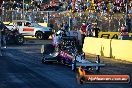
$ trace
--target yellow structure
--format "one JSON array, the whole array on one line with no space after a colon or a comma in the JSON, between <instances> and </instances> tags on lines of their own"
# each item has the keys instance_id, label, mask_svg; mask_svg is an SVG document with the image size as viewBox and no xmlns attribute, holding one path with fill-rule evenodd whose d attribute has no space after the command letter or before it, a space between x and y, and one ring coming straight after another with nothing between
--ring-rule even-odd
<instances>
[{"instance_id":1,"label":"yellow structure","mask_svg":"<svg viewBox=\"0 0 132 88\"><path fill-rule=\"evenodd\" d=\"M132 41L130 40L124 40L110 39L98 38L86 37L84 43L83 47L83 51L87 54L88 53L92 54L99 55L106 57L111 57L117 59L119 59L132 62Z\"/></svg>"},{"instance_id":2,"label":"yellow structure","mask_svg":"<svg viewBox=\"0 0 132 88\"><path fill-rule=\"evenodd\" d=\"M10 24L10 22L2 22L5 24Z\"/></svg>"},{"instance_id":3,"label":"yellow structure","mask_svg":"<svg viewBox=\"0 0 132 88\"><path fill-rule=\"evenodd\" d=\"M114 40L114 38L111 42L111 46L112 52L111 53L112 57L119 59L128 61L132 62L132 41L128 40Z\"/></svg>"},{"instance_id":4,"label":"yellow structure","mask_svg":"<svg viewBox=\"0 0 132 88\"><path fill-rule=\"evenodd\" d=\"M98 37L101 38L113 39L114 37L116 40L119 35L119 32L99 32Z\"/></svg>"},{"instance_id":5,"label":"yellow structure","mask_svg":"<svg viewBox=\"0 0 132 88\"><path fill-rule=\"evenodd\" d=\"M98 38L86 37L84 42L83 49L83 50L86 54L89 53L93 54L98 55L109 57L110 57L110 41L112 40L108 39Z\"/></svg>"},{"instance_id":6,"label":"yellow structure","mask_svg":"<svg viewBox=\"0 0 132 88\"><path fill-rule=\"evenodd\" d=\"M39 25L47 27L49 25L45 22L43 23L38 23Z\"/></svg>"}]
</instances>

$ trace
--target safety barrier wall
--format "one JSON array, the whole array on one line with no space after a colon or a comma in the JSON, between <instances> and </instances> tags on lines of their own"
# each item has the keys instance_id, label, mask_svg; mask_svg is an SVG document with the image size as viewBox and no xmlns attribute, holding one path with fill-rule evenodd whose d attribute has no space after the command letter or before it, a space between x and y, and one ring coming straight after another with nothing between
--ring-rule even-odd
<instances>
[{"instance_id":1,"label":"safety barrier wall","mask_svg":"<svg viewBox=\"0 0 132 88\"><path fill-rule=\"evenodd\" d=\"M89 53L103 56L110 57L110 41L112 40L108 39L98 38L86 37L84 43L83 47L83 51L86 53Z\"/></svg>"},{"instance_id":2,"label":"safety barrier wall","mask_svg":"<svg viewBox=\"0 0 132 88\"><path fill-rule=\"evenodd\" d=\"M128 61L132 62L132 41L128 40L122 40L112 39L96 38L90 37L86 37L84 43L83 47L83 51L87 54L88 53L92 54L99 55L106 57L110 57L114 58Z\"/></svg>"},{"instance_id":3,"label":"safety barrier wall","mask_svg":"<svg viewBox=\"0 0 132 88\"><path fill-rule=\"evenodd\" d=\"M112 50L111 55L113 56L110 56L118 59L129 61L132 62L132 41L128 40L116 40L112 39L111 44L111 48Z\"/></svg>"}]
</instances>

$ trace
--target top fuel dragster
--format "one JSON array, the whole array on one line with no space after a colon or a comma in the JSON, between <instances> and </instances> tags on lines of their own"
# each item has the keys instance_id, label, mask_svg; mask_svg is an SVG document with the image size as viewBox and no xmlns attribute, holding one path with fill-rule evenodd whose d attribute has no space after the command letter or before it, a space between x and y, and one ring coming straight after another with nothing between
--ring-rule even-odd
<instances>
[{"instance_id":1,"label":"top fuel dragster","mask_svg":"<svg viewBox=\"0 0 132 88\"><path fill-rule=\"evenodd\" d=\"M84 72L86 70L88 71L94 68L98 72L100 71L100 67L106 65L101 63L100 64L100 59L99 55L97 55L96 60L95 62L90 62L86 57L85 59L85 54L82 50L81 43L80 44L81 39L78 38L79 32L75 31L74 30L74 34L73 31L71 31L68 33L70 34L66 36L61 36L57 34L54 34L52 40L53 38L53 42L52 44L42 45L41 51L43 59L42 57L42 63L53 62L55 62L70 66L71 66L72 70L75 71L78 69L78 73L81 74L82 74L81 72L82 70L79 71L79 69L83 68ZM78 75L77 74L77 78L78 80L82 80L82 78L80 79ZM80 81L81 84L84 81ZM71 34L70 32L71 32L72 32ZM76 34L78 35L75 35Z\"/></svg>"}]
</instances>

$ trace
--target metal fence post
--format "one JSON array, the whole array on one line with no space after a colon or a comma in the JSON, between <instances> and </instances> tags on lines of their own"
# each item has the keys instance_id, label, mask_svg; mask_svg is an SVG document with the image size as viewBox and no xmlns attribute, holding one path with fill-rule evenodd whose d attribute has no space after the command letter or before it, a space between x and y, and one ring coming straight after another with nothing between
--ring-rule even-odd
<instances>
[{"instance_id":1,"label":"metal fence post","mask_svg":"<svg viewBox=\"0 0 132 88\"><path fill-rule=\"evenodd\" d=\"M49 12L47 10L47 24L49 27Z\"/></svg>"},{"instance_id":2,"label":"metal fence post","mask_svg":"<svg viewBox=\"0 0 132 88\"><path fill-rule=\"evenodd\" d=\"M3 0L0 0L0 12L1 10L0 15L0 22L2 19L1 18L2 14L2 10L3 10L1 6L3 2ZM0 30L0 56L2 56L1 49L1 27Z\"/></svg>"},{"instance_id":3,"label":"metal fence post","mask_svg":"<svg viewBox=\"0 0 132 88\"><path fill-rule=\"evenodd\" d=\"M126 5L126 9L125 18L125 25L127 29L128 32L128 26L127 22L128 16L128 0L125 0Z\"/></svg>"},{"instance_id":4,"label":"metal fence post","mask_svg":"<svg viewBox=\"0 0 132 88\"><path fill-rule=\"evenodd\" d=\"M2 47L1 44L1 27L0 30L0 56L2 56L1 47ZM1 14L0 16L1 18ZM0 22L0 24L1 24L1 23Z\"/></svg>"},{"instance_id":5,"label":"metal fence post","mask_svg":"<svg viewBox=\"0 0 132 88\"><path fill-rule=\"evenodd\" d=\"M23 0L23 19L25 19L25 13L24 9L26 8L24 8L25 4L24 6L25 2L24 4L25 0Z\"/></svg>"},{"instance_id":6,"label":"metal fence post","mask_svg":"<svg viewBox=\"0 0 132 88\"><path fill-rule=\"evenodd\" d=\"M71 29L71 17L69 17L69 32Z\"/></svg>"}]
</instances>

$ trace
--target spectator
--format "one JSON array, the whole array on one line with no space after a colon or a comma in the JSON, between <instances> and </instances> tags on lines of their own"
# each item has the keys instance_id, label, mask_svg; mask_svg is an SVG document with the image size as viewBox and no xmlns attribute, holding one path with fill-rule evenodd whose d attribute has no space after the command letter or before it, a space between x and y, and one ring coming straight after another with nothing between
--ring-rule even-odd
<instances>
[{"instance_id":1,"label":"spectator","mask_svg":"<svg viewBox=\"0 0 132 88\"><path fill-rule=\"evenodd\" d=\"M82 45L83 45L85 37L86 37L86 29L87 25L84 23L82 23L80 31L81 32L82 40Z\"/></svg>"},{"instance_id":2,"label":"spectator","mask_svg":"<svg viewBox=\"0 0 132 88\"><path fill-rule=\"evenodd\" d=\"M17 4L15 0L13 3L13 10L16 10Z\"/></svg>"},{"instance_id":3,"label":"spectator","mask_svg":"<svg viewBox=\"0 0 132 88\"><path fill-rule=\"evenodd\" d=\"M86 36L91 37L92 35L92 27L91 23L88 23L87 27L86 28Z\"/></svg>"},{"instance_id":4,"label":"spectator","mask_svg":"<svg viewBox=\"0 0 132 88\"><path fill-rule=\"evenodd\" d=\"M131 20L129 16L127 19L127 24L126 22L127 26L127 31L130 32L132 27L131 24L132 26L132 18Z\"/></svg>"},{"instance_id":5,"label":"spectator","mask_svg":"<svg viewBox=\"0 0 132 88\"><path fill-rule=\"evenodd\" d=\"M100 30L97 26L96 24L95 27L93 29L93 36L97 38L98 38L98 34L100 31Z\"/></svg>"},{"instance_id":6,"label":"spectator","mask_svg":"<svg viewBox=\"0 0 132 88\"><path fill-rule=\"evenodd\" d=\"M123 33L128 31L127 30L126 27L123 23L119 29L119 32Z\"/></svg>"},{"instance_id":7,"label":"spectator","mask_svg":"<svg viewBox=\"0 0 132 88\"><path fill-rule=\"evenodd\" d=\"M68 31L69 25L66 21L64 25L64 30Z\"/></svg>"},{"instance_id":8,"label":"spectator","mask_svg":"<svg viewBox=\"0 0 132 88\"><path fill-rule=\"evenodd\" d=\"M52 27L50 28L54 29L54 25L50 22L49 27Z\"/></svg>"}]
</instances>

